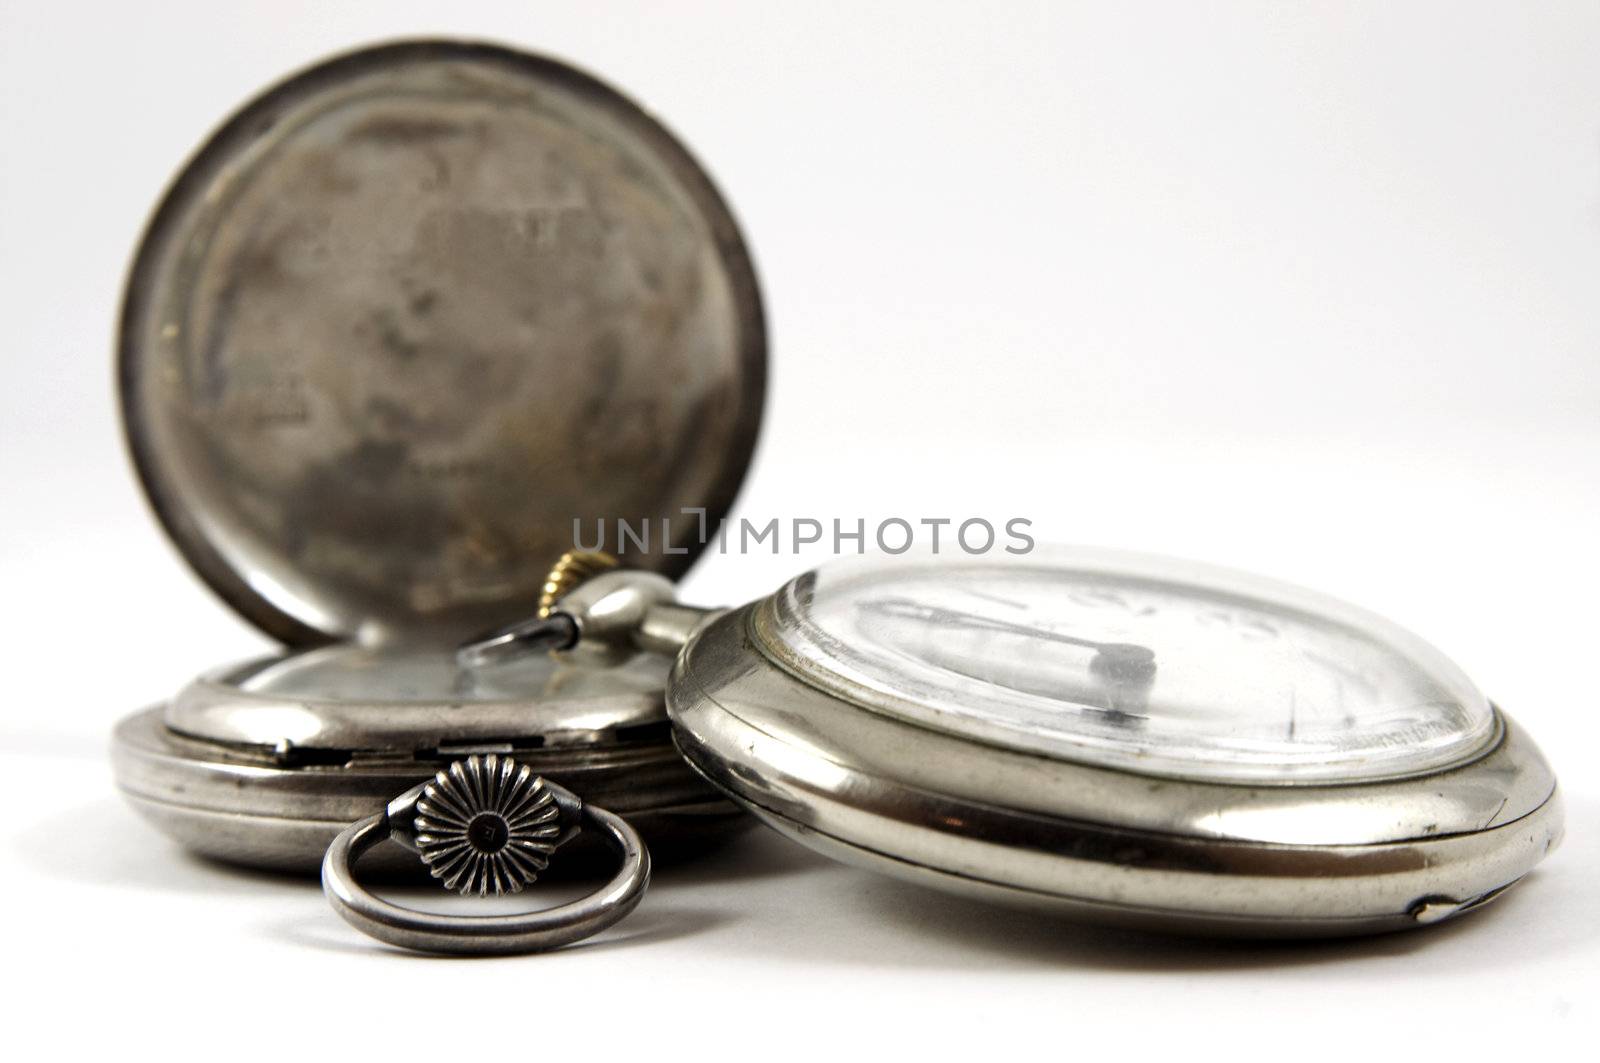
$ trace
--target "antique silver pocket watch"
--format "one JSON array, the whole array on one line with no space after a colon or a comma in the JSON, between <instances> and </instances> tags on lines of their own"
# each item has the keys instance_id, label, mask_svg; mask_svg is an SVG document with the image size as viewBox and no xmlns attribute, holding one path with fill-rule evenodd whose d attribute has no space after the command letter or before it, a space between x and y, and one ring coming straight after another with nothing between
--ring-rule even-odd
<instances>
[{"instance_id":1,"label":"antique silver pocket watch","mask_svg":"<svg viewBox=\"0 0 1600 1063\"><path fill-rule=\"evenodd\" d=\"M1563 817L1552 770L1527 735L1434 648L1381 618L1336 600L1247 574L1158 558L1094 550L1046 550L1020 557L865 557L833 561L743 608L688 617L661 576L634 571L599 574L563 597L544 620L505 629L463 649L466 662L489 674L543 644L598 663L646 650L677 652L666 696L679 750L709 781L778 830L825 855L941 888L1138 928L1274 936L1349 935L1423 926L1475 908L1516 882L1560 840Z\"/></svg>"},{"instance_id":2,"label":"antique silver pocket watch","mask_svg":"<svg viewBox=\"0 0 1600 1063\"><path fill-rule=\"evenodd\" d=\"M169 532L199 573L237 610L290 647L288 654L212 672L117 730L120 785L150 819L193 849L240 862L323 870L329 896L344 918L379 938L416 948L473 952L548 948L597 931L636 905L650 873L645 844L673 845L735 825L740 806L817 851L939 887L1142 928L1291 936L1365 933L1427 924L1474 908L1519 879L1559 840L1562 819L1553 774L1529 739L1440 654L1387 622L1337 601L1245 575L1127 554L1046 550L1024 556L852 558L825 565L743 609L703 611L676 603L671 582L694 559L697 510L715 525L744 475L760 412L766 348L755 282L734 222L698 167L658 125L611 91L561 65L496 48L432 42L369 49L305 72L246 107L188 164L150 226L130 280L120 351L125 419L140 478ZM448 887L476 892L520 890L574 834L608 844L619 869L583 901L522 916L430 916L380 901L356 879L357 856L428 867ZM598 556L567 555L573 523L621 516L682 532L617 569ZM455 653L463 636L510 621L512 625Z\"/></svg>"},{"instance_id":3,"label":"antique silver pocket watch","mask_svg":"<svg viewBox=\"0 0 1600 1063\"><path fill-rule=\"evenodd\" d=\"M206 672L165 704L126 718L116 730L114 760L120 789L149 820L192 850L238 863L315 872L340 829L458 762L464 783L508 801L504 858L462 870L434 851L433 868L458 889L515 887L575 828L619 850L634 899L649 869L632 828L656 846L689 846L747 820L674 752L662 699L668 660L647 654L589 669L537 657L489 675L459 668L453 650L464 637L527 612L580 519L680 520L682 534L629 559L660 573L681 574L699 549L683 509L723 514L741 482L761 417L766 339L756 279L734 220L701 168L661 125L611 89L561 64L493 46L419 41L370 49L325 62L268 91L229 119L184 167L148 226L128 282L118 347L122 413L137 472L158 517L191 566L237 612L285 645L286 653ZM502 825L488 818L472 827L476 843L500 837ZM416 859L387 846L374 859L411 867Z\"/></svg>"}]
</instances>

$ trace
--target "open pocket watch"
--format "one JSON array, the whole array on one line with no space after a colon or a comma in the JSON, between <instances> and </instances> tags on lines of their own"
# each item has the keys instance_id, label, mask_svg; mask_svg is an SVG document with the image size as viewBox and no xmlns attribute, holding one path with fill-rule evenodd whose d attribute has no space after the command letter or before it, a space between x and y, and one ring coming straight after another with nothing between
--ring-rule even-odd
<instances>
[{"instance_id":1,"label":"open pocket watch","mask_svg":"<svg viewBox=\"0 0 1600 1063\"><path fill-rule=\"evenodd\" d=\"M128 717L115 730L114 765L121 792L152 823L195 852L237 863L314 873L345 824L379 813L408 787L433 785L410 806L434 828L408 837L442 883L476 893L519 888L565 843L619 860L618 878L577 915L556 912L533 929L496 927L473 948L547 947L624 914L649 876L645 846L689 848L749 821L674 752L662 698L669 660L643 653L594 669L538 657L488 675L457 666L460 639L523 614L543 591L551 560L570 544L574 522L624 516L659 533L629 559L668 576L685 572L699 550L686 509L719 519L741 484L761 418L767 345L756 279L735 221L700 166L658 122L607 86L560 63L490 45L421 40L352 52L291 77L243 107L186 164L148 225L128 281L119 336L120 404L133 461L155 513L192 568L238 612L287 651L207 672L163 704ZM374 851L372 865L422 866L398 846ZM462 865L460 848L494 844L498 855Z\"/></svg>"},{"instance_id":2,"label":"open pocket watch","mask_svg":"<svg viewBox=\"0 0 1600 1063\"><path fill-rule=\"evenodd\" d=\"M488 674L540 649L602 665L642 650L676 654L666 697L678 748L707 780L782 833L830 857L952 891L1130 927L1238 935L1311 936L1371 933L1431 924L1480 906L1523 877L1560 839L1563 819L1553 772L1528 736L1435 649L1380 617L1328 597L1239 572L1150 557L1093 550L1047 550L1018 557L866 557L833 561L741 609L693 612L674 602L670 581L652 573L616 571L593 576L537 620L501 630L462 649L465 662Z\"/></svg>"}]
</instances>

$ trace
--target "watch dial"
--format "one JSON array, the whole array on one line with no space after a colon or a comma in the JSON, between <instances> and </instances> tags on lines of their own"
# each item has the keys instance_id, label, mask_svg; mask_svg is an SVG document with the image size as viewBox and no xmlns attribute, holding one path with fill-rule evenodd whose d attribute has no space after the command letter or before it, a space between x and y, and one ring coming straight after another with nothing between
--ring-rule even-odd
<instances>
[{"instance_id":1,"label":"watch dial","mask_svg":"<svg viewBox=\"0 0 1600 1063\"><path fill-rule=\"evenodd\" d=\"M807 681L871 710L970 739L1097 765L1207 781L1282 783L1369 780L1424 772L1460 763L1487 747L1497 730L1493 709L1462 672L1428 644L1376 615L1308 591L1237 572L1136 555L1064 550L1005 560L960 557L870 558L837 562L792 581L773 598L772 623L757 626L768 653Z\"/></svg>"}]
</instances>

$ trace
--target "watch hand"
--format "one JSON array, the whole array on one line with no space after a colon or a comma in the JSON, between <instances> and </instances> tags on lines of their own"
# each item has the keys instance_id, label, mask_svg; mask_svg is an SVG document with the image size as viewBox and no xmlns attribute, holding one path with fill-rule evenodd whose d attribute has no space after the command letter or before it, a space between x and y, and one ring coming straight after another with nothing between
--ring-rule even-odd
<instances>
[{"instance_id":1,"label":"watch hand","mask_svg":"<svg viewBox=\"0 0 1600 1063\"><path fill-rule=\"evenodd\" d=\"M1152 680L1156 669L1154 652L1146 647L1129 643L1100 642L957 610L923 605L906 599L890 598L860 602L858 608L888 616L955 625L1000 632L1096 650L1090 664L1091 673L1108 681L1126 683L1146 683Z\"/></svg>"},{"instance_id":2,"label":"watch hand","mask_svg":"<svg viewBox=\"0 0 1600 1063\"><path fill-rule=\"evenodd\" d=\"M562 612L554 612L545 617L517 622L467 642L457 649L457 661L463 668L474 669L520 658L528 654L568 649L578 641L579 628L571 616Z\"/></svg>"}]
</instances>

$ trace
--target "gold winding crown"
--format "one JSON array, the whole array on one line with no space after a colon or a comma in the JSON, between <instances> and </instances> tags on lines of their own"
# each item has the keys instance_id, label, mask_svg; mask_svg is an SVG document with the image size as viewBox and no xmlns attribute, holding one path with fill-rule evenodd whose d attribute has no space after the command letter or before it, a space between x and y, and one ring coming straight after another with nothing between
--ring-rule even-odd
<instances>
[{"instance_id":1,"label":"gold winding crown","mask_svg":"<svg viewBox=\"0 0 1600 1063\"><path fill-rule=\"evenodd\" d=\"M538 618L548 618L561 599L582 583L595 576L619 567L618 559L605 552L576 550L565 552L550 570L542 586L538 604Z\"/></svg>"}]
</instances>

